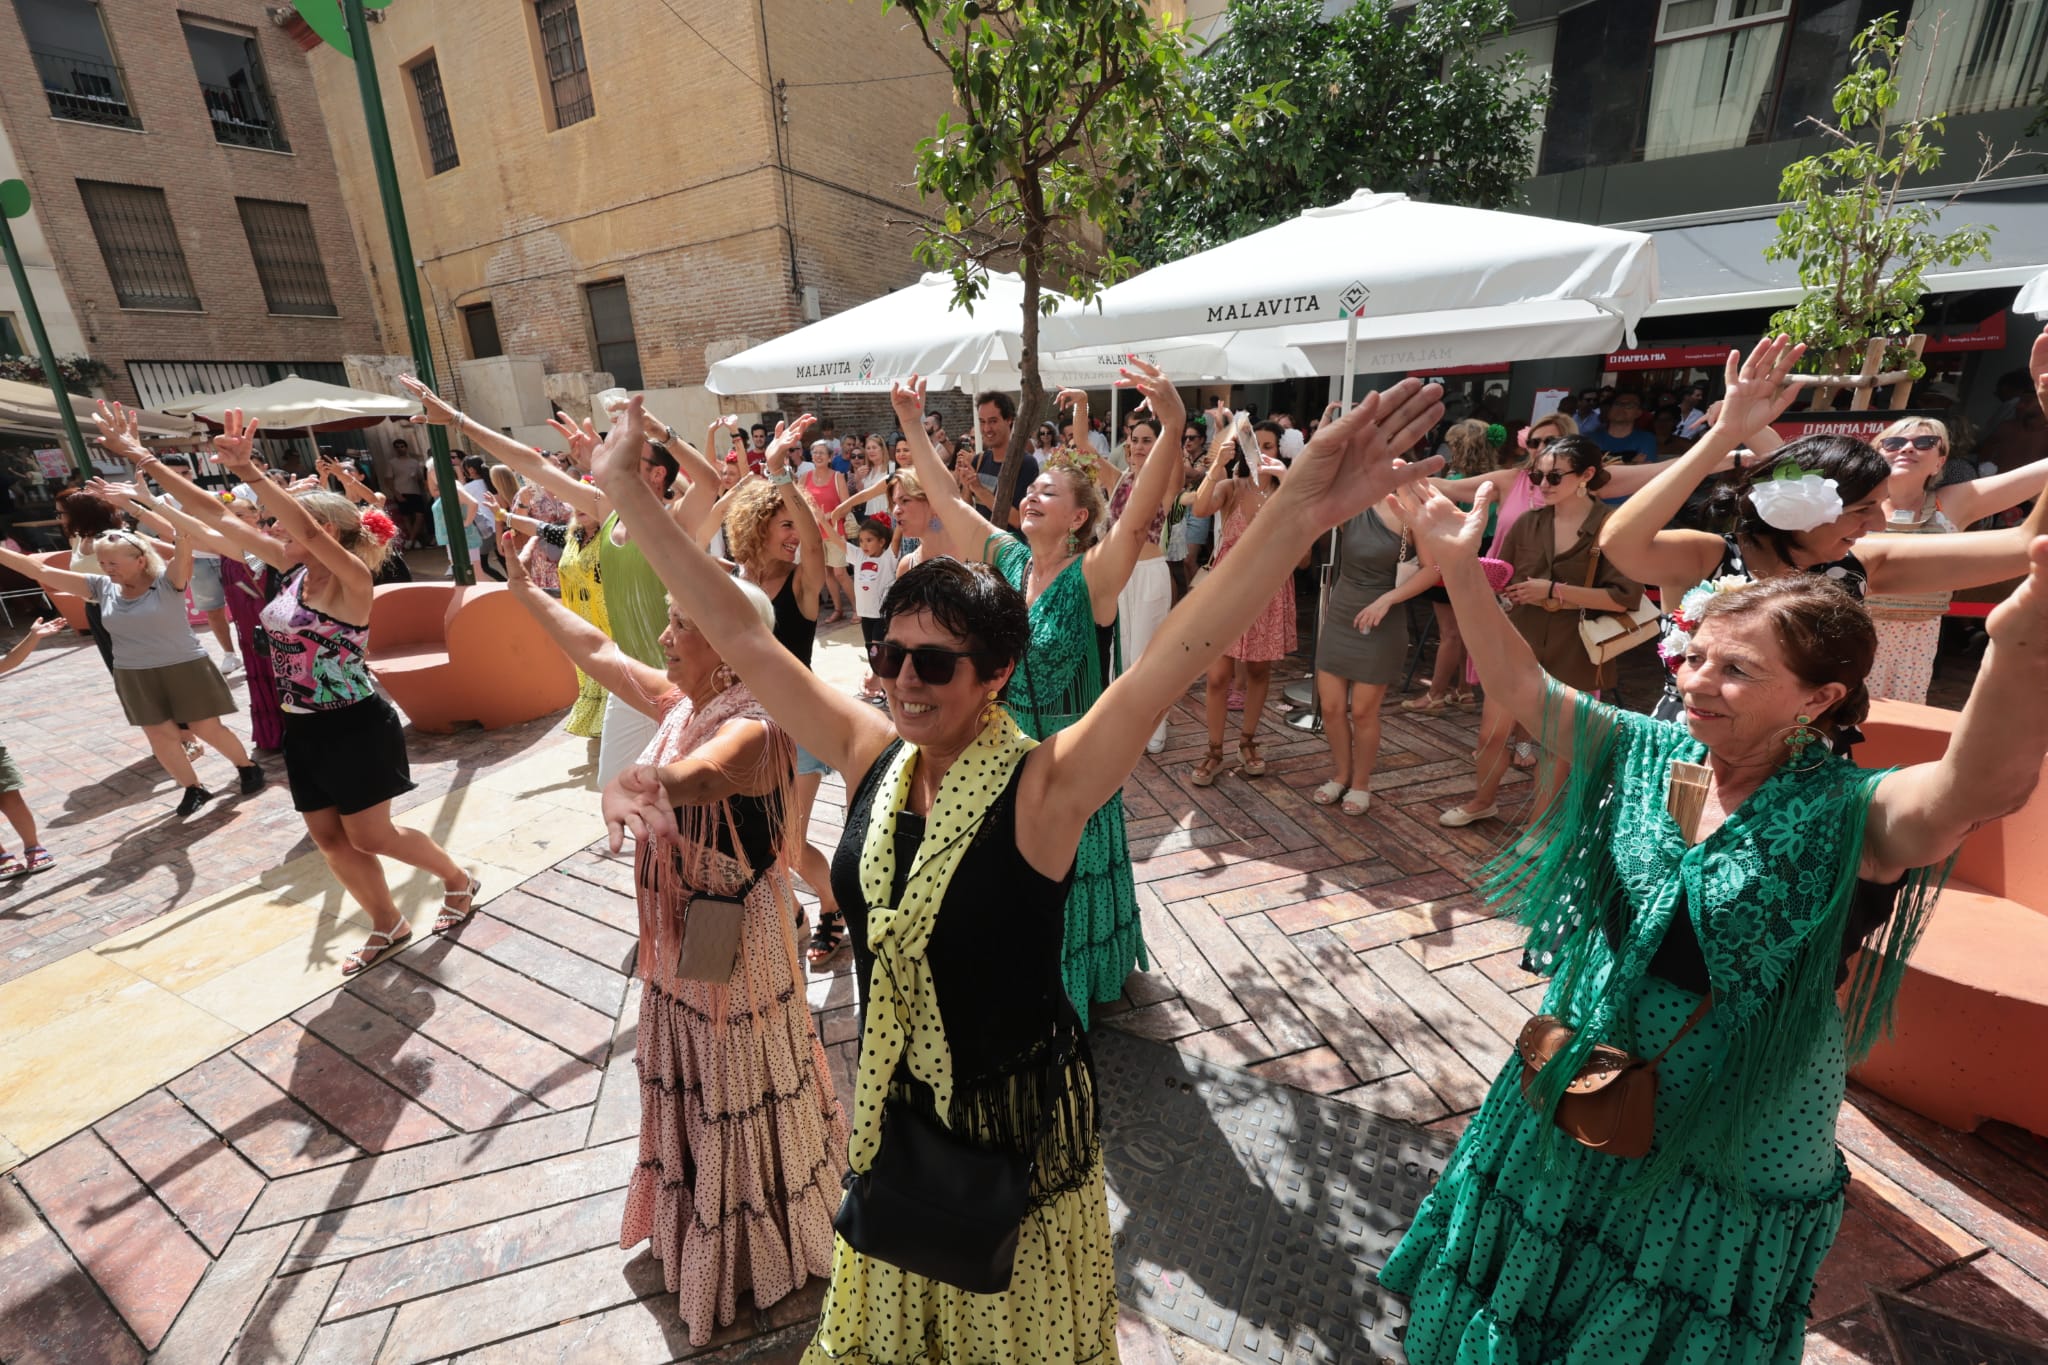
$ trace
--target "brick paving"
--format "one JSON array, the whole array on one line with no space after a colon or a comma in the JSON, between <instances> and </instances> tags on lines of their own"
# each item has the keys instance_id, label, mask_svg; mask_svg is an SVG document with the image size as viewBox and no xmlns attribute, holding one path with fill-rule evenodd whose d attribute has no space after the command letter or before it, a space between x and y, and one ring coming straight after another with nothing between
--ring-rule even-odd
<instances>
[{"instance_id":1,"label":"brick paving","mask_svg":"<svg viewBox=\"0 0 2048 1365\"><path fill-rule=\"evenodd\" d=\"M490 902L454 939L424 945L242 1041L0 1176L0 1359L11 1361L640 1361L690 1354L657 1265L615 1243L638 1117L627 950L634 921L623 862L585 850ZM1102 1011L1106 1023L1388 1116L1458 1131L1542 990L1518 965L1517 931L1487 915L1471 892L1473 869L1504 833L1499 825L1441 830L1434 816L1470 790L1471 712L1419 717L1390 709L1371 813L1355 820L1309 802L1323 744L1266 718L1269 775L1192 788L1199 697L1176 712L1169 751L1140 765L1125 793L1153 970ZM2032 1340L2048 1339L2048 1143L1998 1124L1961 1136L1855 1090L1840 1127L1854 1175L1842 1236L1822 1275L1807 1359L1891 1365L1868 1293L1878 1287ZM148 857L116 837L68 851L66 878L88 892L5 905L11 929L67 914L99 934L145 908L100 914L99 897L126 883L94 860L128 856L159 898L294 849L268 794ZM793 1361L817 1306L816 1286L763 1313L747 1308L702 1359ZM414 741L422 785L461 782L519 752L540 728ZM845 1098L855 1024L851 977L843 960L808 987ZM1128 1312L1118 1331L1125 1361L1213 1362L1214 1354ZM34 741L32 785L122 741L63 715L71 740ZM37 665L54 693L99 683L97 661L54 646ZM126 791L59 835L126 826L139 792ZM821 798L813 840L836 838L844 793L834 780Z\"/></svg>"}]
</instances>

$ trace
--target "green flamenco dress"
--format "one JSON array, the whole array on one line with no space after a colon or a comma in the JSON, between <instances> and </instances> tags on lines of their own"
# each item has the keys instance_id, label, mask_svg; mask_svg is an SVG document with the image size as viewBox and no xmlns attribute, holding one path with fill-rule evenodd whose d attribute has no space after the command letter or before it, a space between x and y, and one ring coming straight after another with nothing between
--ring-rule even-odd
<instances>
[{"instance_id":1,"label":"green flamenco dress","mask_svg":"<svg viewBox=\"0 0 2048 1365\"><path fill-rule=\"evenodd\" d=\"M1580 698L1569 724L1577 741L1568 787L1540 820L1488 870L1488 895L1521 905L1535 965L1556 972L1544 1006L1579 1031L1524 1097L1519 1059L1510 1059L1379 1281L1411 1301L1404 1346L1412 1365L1798 1365L1815 1276L1838 1231L1848 1173L1833 1139L1849 1060L1874 1042L1941 877L1924 869L1910 875L1898 906L1856 963L1845 1010L1836 993L1868 806L1880 774L1828 757L1807 770L1780 769L1701 843L1688 847L1664 806L1671 760L1702 761L1704 749L1685 729ZM1654 1146L1639 1160L1601 1155L1567 1138L1551 1119L1559 1093L1597 1040L1650 1057L1675 1036L1701 997L1646 971L1675 914L1688 914L1706 963L1714 1004L1659 1069Z\"/></svg>"},{"instance_id":2,"label":"green flamenco dress","mask_svg":"<svg viewBox=\"0 0 2048 1365\"><path fill-rule=\"evenodd\" d=\"M1090 817L1080 840L1066 911L1062 971L1065 989L1086 1029L1092 1004L1119 999L1131 969L1149 970L1129 856L1122 799L1118 792ZM1074 723L1100 696L1105 686L1092 604L1081 561L1078 557L1031 603L1031 640L1003 698L1023 731L1040 741ZM992 564L1007 581L1023 592L1030 576L1031 553L1024 541L1008 535L996 539Z\"/></svg>"}]
</instances>

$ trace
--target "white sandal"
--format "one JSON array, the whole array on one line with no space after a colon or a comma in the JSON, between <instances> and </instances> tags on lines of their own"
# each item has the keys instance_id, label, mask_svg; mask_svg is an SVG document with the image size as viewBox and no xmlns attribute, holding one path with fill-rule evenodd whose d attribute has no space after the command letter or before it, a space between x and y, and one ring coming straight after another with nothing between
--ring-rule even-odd
<instances>
[{"instance_id":1,"label":"white sandal","mask_svg":"<svg viewBox=\"0 0 2048 1365\"><path fill-rule=\"evenodd\" d=\"M1344 793L1340 809L1344 815L1351 817L1363 816L1368 810L1371 800L1371 793L1365 789L1349 789Z\"/></svg>"},{"instance_id":2,"label":"white sandal","mask_svg":"<svg viewBox=\"0 0 2048 1365\"><path fill-rule=\"evenodd\" d=\"M436 916L431 932L436 935L444 934L463 923L473 914L476 896L481 892L481 881L473 871L469 871L469 886L465 891L444 893L443 906ZM459 909L452 903L461 899L467 903Z\"/></svg>"},{"instance_id":3,"label":"white sandal","mask_svg":"<svg viewBox=\"0 0 2048 1365\"><path fill-rule=\"evenodd\" d=\"M402 920L393 931L373 930L364 945L351 952L343 961L342 970L343 977L351 977L366 970L411 941L412 936L410 924Z\"/></svg>"},{"instance_id":4,"label":"white sandal","mask_svg":"<svg viewBox=\"0 0 2048 1365\"><path fill-rule=\"evenodd\" d=\"M1311 801L1318 806L1329 806L1337 803L1348 789L1343 781L1331 780L1318 785L1310 794Z\"/></svg>"}]
</instances>

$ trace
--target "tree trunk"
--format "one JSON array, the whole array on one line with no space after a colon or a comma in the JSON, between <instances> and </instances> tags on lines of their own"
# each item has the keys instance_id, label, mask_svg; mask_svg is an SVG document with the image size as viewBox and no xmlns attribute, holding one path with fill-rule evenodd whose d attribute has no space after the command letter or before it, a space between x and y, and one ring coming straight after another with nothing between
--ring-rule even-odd
<instances>
[{"instance_id":1,"label":"tree trunk","mask_svg":"<svg viewBox=\"0 0 2048 1365\"><path fill-rule=\"evenodd\" d=\"M1047 406L1039 365L1039 300L1041 288L1040 264L1043 230L1032 226L1025 233L1019 268L1023 286L1023 311L1019 370L1020 384L1015 420L998 479L990 520L999 527L1007 527L1015 484L1020 475L1023 456Z\"/></svg>"}]
</instances>

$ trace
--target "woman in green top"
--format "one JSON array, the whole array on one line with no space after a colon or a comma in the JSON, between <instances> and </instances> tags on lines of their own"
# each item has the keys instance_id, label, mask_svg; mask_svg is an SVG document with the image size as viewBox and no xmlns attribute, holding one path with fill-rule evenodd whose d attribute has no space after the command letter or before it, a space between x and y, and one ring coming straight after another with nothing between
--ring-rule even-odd
<instances>
[{"instance_id":1,"label":"woman in green top","mask_svg":"<svg viewBox=\"0 0 2048 1365\"><path fill-rule=\"evenodd\" d=\"M953 475L923 433L924 383L914 376L909 385L897 384L891 394L919 481L957 552L993 565L1030 602L1031 640L1004 697L1025 733L1043 739L1065 728L1086 712L1106 687L1104 650L1098 631L1115 627L1119 595L1132 575L1150 528L1148 515L1126 517L1104 528L1105 494L1093 476L1093 453L1063 453L1044 466L1020 506L1018 535L1003 533L961 494ZM1077 856L1067 908L1063 970L1067 992L1085 1028L1092 1004L1119 998L1130 971L1148 969L1126 837L1121 796L1117 793L1089 819ZM1155 368L1134 359L1125 379L1144 393L1161 425L1161 439L1177 443L1186 409L1175 387ZM1176 461L1147 461L1132 493L1130 506L1149 510L1163 505L1170 482L1181 477Z\"/></svg>"},{"instance_id":2,"label":"woman in green top","mask_svg":"<svg viewBox=\"0 0 2048 1365\"><path fill-rule=\"evenodd\" d=\"M1577 1032L1523 1093L1520 1058L1511 1058L1379 1281L1411 1299L1405 1351L1415 1365L1580 1360L1622 1365L1669 1361L1799 1362L1814 1277L1837 1232L1848 1171L1833 1142L1847 1065L1877 1038L1948 859L1970 831L2023 805L2039 780L2048 727L2048 536L2031 542L2031 576L1989 617L1990 648L1946 753L1938 761L1890 771L1860 770L1829 752L1827 737L1862 718L1875 636L1866 613L1836 584L1807 574L1717 586L1677 668L1686 714L1679 725L1605 706L1546 676L1496 604L1478 563L1489 495L1466 513L1434 490L1403 493L1415 535L1440 564L1489 699L1510 709L1571 772L1544 817L1489 868L1488 893L1530 925L1529 954L1553 978L1543 1009ZM1551 1120L1562 1092L1598 1043L1648 1058L1669 1047L1657 1076L1654 1143L1643 1158L1617 1158L1578 1144ZM1688 829L1666 809L1674 763L1704 766L1710 775L1702 811Z\"/></svg>"}]
</instances>

